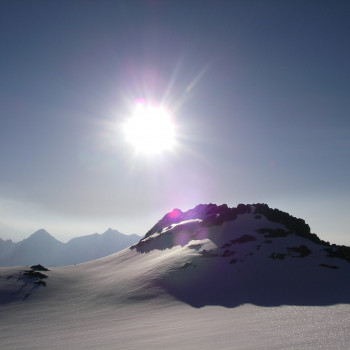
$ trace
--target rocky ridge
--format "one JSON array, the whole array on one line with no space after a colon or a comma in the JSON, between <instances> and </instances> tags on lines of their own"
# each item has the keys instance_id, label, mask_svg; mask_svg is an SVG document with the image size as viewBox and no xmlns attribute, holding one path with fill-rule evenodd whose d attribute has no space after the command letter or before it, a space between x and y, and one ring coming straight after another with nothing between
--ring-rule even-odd
<instances>
[{"instance_id":1,"label":"rocky ridge","mask_svg":"<svg viewBox=\"0 0 350 350\"><path fill-rule=\"evenodd\" d=\"M259 220L263 216L271 222L280 224L284 228L275 229L261 228L256 231L263 233L265 238L284 237L291 234L304 238L325 247L324 250L331 257L337 257L346 260L350 262L350 247L342 245L331 244L320 239L315 233L311 233L309 225L302 219L293 216L280 210L271 208L266 204L240 204L236 207L230 208L225 204L219 205L211 204L199 204L194 208L184 212L177 208L168 213L150 229L135 247L140 246L146 242L152 237L155 238L163 233L177 233L184 229L191 229L195 231L191 237L196 238L200 228L207 227L219 226L225 223L236 220L238 216L247 213L252 214L255 220Z\"/></svg>"},{"instance_id":2,"label":"rocky ridge","mask_svg":"<svg viewBox=\"0 0 350 350\"><path fill-rule=\"evenodd\" d=\"M154 267L160 271L158 277L151 283L161 287L175 297L193 306L215 305L232 306L248 303L268 306L285 304L304 305L327 305L333 303L349 301L350 285L348 277L350 272L350 248L325 242L312 232L303 219L296 218L282 211L270 208L265 204L256 204L250 205L240 204L235 208L230 208L226 205L202 204L186 212L176 209L166 215L146 233L145 237L130 248L138 253L161 257L158 265ZM167 265L166 269L160 262Z\"/></svg>"}]
</instances>

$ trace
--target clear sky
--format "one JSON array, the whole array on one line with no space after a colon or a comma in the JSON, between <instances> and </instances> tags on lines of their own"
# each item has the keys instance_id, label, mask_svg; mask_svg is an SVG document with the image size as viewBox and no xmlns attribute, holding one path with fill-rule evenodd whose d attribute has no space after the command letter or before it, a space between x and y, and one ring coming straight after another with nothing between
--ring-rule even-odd
<instances>
[{"instance_id":1,"label":"clear sky","mask_svg":"<svg viewBox=\"0 0 350 350\"><path fill-rule=\"evenodd\" d=\"M74 236L102 232L111 227L127 234L143 234L166 213L176 207L185 211L200 203L229 204L262 202L304 219L321 238L334 243L350 245L349 213L350 201L350 2L333 0L284 1L136 0L115 1L69 0L1 0L0 5L0 237L18 241L42 227L64 242ZM139 99L168 106L176 129L176 145L172 150L154 155L136 153L126 141L121 126L132 113L134 102Z\"/></svg>"}]
</instances>

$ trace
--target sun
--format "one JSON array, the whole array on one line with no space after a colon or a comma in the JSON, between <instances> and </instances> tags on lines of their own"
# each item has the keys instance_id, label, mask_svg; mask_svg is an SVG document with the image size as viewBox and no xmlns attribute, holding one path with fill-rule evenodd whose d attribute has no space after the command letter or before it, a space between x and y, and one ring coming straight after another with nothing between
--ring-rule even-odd
<instances>
[{"instance_id":1,"label":"sun","mask_svg":"<svg viewBox=\"0 0 350 350\"><path fill-rule=\"evenodd\" d=\"M141 103L136 103L133 112L123 125L123 129L127 142L132 145L135 151L139 153L151 155L173 150L175 143L175 127L171 117L170 111L163 106Z\"/></svg>"}]
</instances>

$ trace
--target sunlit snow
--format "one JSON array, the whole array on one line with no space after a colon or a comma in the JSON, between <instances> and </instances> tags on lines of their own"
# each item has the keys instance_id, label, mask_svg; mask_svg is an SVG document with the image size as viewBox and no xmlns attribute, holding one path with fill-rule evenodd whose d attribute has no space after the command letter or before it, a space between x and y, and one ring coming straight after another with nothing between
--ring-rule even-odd
<instances>
[{"instance_id":1,"label":"sunlit snow","mask_svg":"<svg viewBox=\"0 0 350 350\"><path fill-rule=\"evenodd\" d=\"M350 270L348 261L327 257L322 246L291 233L273 239L272 244L259 229L269 227L272 233L284 227L263 217L256 219L253 212L239 214L235 220L207 227L207 237L202 239L196 235L202 220L179 222L174 225L174 229L151 235L140 243L108 257L82 264L45 270L46 286L34 286L30 279L23 278L23 271L28 271L29 267L9 267L0 269L0 345L2 349L219 349L348 349L350 341L350 286L347 282ZM306 244L311 253L304 257L290 248ZM186 228L190 239L186 244L177 241L175 236ZM286 254L283 260L272 258L275 252ZM337 269L322 267L320 263L330 266L336 265Z\"/></svg>"}]
</instances>

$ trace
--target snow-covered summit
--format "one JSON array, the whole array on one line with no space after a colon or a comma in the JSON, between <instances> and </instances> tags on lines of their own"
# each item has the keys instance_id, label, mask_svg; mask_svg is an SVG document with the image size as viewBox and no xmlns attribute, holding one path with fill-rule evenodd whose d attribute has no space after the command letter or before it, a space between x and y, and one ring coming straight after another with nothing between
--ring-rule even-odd
<instances>
[{"instance_id":1,"label":"snow-covered summit","mask_svg":"<svg viewBox=\"0 0 350 350\"><path fill-rule=\"evenodd\" d=\"M306 238L316 243L323 245L330 246L330 244L319 239L316 234L310 233L310 228L303 219L297 218L277 209L272 209L266 204L240 204L236 207L230 208L226 204L218 205L210 203L211 204L200 204L184 213L179 209L174 209L168 213L152 227L138 245L139 246L153 238L159 237L162 234L183 235L184 231L192 233L188 237L189 240L195 239L201 233L211 227L227 226L231 222L235 221L241 215L246 214L246 225L250 226L252 222L256 222L267 225L271 225L278 224L282 225L286 235L292 233L298 236ZM231 234L236 234L231 229ZM177 241L175 238L174 245Z\"/></svg>"},{"instance_id":2,"label":"snow-covered summit","mask_svg":"<svg viewBox=\"0 0 350 350\"><path fill-rule=\"evenodd\" d=\"M317 235L310 232L310 228L303 219L296 218L282 211L269 208L267 204L241 205L234 209L224 205L207 204L198 206L186 212L176 209L166 215L136 244L130 248L140 253L151 253L162 252L163 257L168 256L172 264L168 269L156 282L174 296L194 306L201 306L215 304L231 306L249 302L262 305L289 304L324 304L343 301L350 301L350 284L346 275L350 273L350 247L333 245L320 239Z\"/></svg>"},{"instance_id":3,"label":"snow-covered summit","mask_svg":"<svg viewBox=\"0 0 350 350\"><path fill-rule=\"evenodd\" d=\"M310 229L303 219L299 219L292 216L277 209L272 209L266 204L256 204L250 205L240 204L236 207L230 208L226 204L218 205L210 203L211 204L200 204L193 208L185 212L183 212L177 208L168 213L150 230L146 233L145 238L157 232L160 233L165 228L175 224L190 220L199 220L210 226L215 225L220 225L225 222L235 220L239 214L249 213L258 214L256 215L262 214L268 217L272 221L292 225L298 232L302 231L306 234L310 234Z\"/></svg>"}]
</instances>

